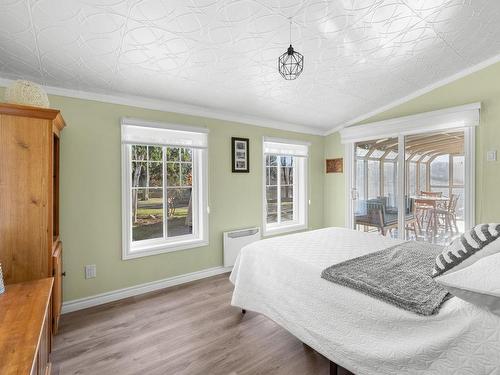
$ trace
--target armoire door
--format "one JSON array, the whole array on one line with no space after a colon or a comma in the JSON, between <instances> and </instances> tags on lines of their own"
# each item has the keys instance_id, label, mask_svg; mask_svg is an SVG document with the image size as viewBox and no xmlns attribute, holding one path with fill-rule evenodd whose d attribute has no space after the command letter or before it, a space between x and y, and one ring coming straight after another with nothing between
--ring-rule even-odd
<instances>
[{"instance_id":1,"label":"armoire door","mask_svg":"<svg viewBox=\"0 0 500 375\"><path fill-rule=\"evenodd\" d=\"M62 242L58 241L52 257L53 261L53 273L54 280L52 296L52 315L53 319L52 332L54 335L57 334L59 321L61 315L62 299L62 279L63 275L62 266Z\"/></svg>"},{"instance_id":2,"label":"armoire door","mask_svg":"<svg viewBox=\"0 0 500 375\"><path fill-rule=\"evenodd\" d=\"M0 169L0 259L4 273L6 284L47 277L50 267L47 246L50 241L49 236L50 228L49 217L47 209L49 195L50 155L50 131L49 120L2 114L0 118L0 154L1 158Z\"/></svg>"}]
</instances>

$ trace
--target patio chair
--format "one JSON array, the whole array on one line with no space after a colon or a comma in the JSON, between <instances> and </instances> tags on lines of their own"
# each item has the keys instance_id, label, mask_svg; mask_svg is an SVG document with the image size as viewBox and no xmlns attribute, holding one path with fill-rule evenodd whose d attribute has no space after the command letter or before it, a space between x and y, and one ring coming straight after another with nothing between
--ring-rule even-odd
<instances>
[{"instance_id":1,"label":"patio chair","mask_svg":"<svg viewBox=\"0 0 500 375\"><path fill-rule=\"evenodd\" d=\"M423 203L416 204L416 214L420 231L421 231L421 228L425 227L429 230L431 223L433 210L436 208L435 206ZM439 198L442 197L443 192L420 191L420 197L435 197Z\"/></svg>"},{"instance_id":2,"label":"patio chair","mask_svg":"<svg viewBox=\"0 0 500 375\"><path fill-rule=\"evenodd\" d=\"M442 226L444 225L445 232L448 232L448 228L453 236L453 226L458 234L459 232L457 221L457 217L456 210L460 195L452 194L450 198L446 203L444 208L437 208L436 212L438 219L438 221L443 220L444 224L439 224Z\"/></svg>"},{"instance_id":3,"label":"patio chair","mask_svg":"<svg viewBox=\"0 0 500 375\"><path fill-rule=\"evenodd\" d=\"M387 232L398 227L398 209L394 207L387 207L387 197L379 197L379 198L367 200L365 213L363 214L356 215L355 222L358 225L362 225L370 227L375 227L380 231L382 235L386 235ZM417 234L417 223L414 208L414 201L410 198L406 198L408 201L406 205L405 229L406 231L413 230Z\"/></svg>"}]
</instances>

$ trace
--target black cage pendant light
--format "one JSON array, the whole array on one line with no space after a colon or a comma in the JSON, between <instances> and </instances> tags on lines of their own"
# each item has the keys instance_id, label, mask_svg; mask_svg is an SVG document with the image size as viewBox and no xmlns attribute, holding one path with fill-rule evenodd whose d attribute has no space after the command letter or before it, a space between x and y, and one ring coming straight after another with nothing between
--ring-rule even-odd
<instances>
[{"instance_id":1,"label":"black cage pendant light","mask_svg":"<svg viewBox=\"0 0 500 375\"><path fill-rule=\"evenodd\" d=\"M303 70L303 65L304 59L303 55L293 49L291 42L291 34L292 22L290 18L290 45L285 53L279 57L278 62L278 68L281 76L287 80L293 80L297 78L301 74Z\"/></svg>"}]
</instances>

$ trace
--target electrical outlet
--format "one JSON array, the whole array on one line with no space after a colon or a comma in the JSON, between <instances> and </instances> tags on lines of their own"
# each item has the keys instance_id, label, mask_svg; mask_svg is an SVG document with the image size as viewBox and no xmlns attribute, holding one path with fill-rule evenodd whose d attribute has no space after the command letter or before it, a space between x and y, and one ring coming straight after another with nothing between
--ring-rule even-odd
<instances>
[{"instance_id":1,"label":"electrical outlet","mask_svg":"<svg viewBox=\"0 0 500 375\"><path fill-rule=\"evenodd\" d=\"M94 264L90 264L92 265L85 265L85 279L89 279L97 277L96 276L96 265Z\"/></svg>"},{"instance_id":2,"label":"electrical outlet","mask_svg":"<svg viewBox=\"0 0 500 375\"><path fill-rule=\"evenodd\" d=\"M491 151L487 151L487 161L496 161L497 159L497 151L495 150L489 150Z\"/></svg>"}]
</instances>

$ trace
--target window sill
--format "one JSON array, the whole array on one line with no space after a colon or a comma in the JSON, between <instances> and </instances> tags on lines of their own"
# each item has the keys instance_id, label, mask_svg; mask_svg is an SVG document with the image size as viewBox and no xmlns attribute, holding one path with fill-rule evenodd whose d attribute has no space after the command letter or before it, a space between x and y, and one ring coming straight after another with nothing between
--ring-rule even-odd
<instances>
[{"instance_id":1,"label":"window sill","mask_svg":"<svg viewBox=\"0 0 500 375\"><path fill-rule=\"evenodd\" d=\"M135 249L131 250L127 248L123 250L122 256L122 260L126 260L139 258L149 256L178 251L194 248L206 246L209 244L208 240L202 239L192 239L188 240L172 243L164 243L155 245L143 246L139 247Z\"/></svg>"},{"instance_id":2,"label":"window sill","mask_svg":"<svg viewBox=\"0 0 500 375\"><path fill-rule=\"evenodd\" d=\"M263 232L263 236L266 237L281 234L289 233L307 229L307 225L305 224L291 224L289 225L282 225L274 227L268 228L267 229L264 225Z\"/></svg>"}]
</instances>

